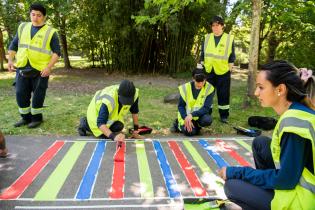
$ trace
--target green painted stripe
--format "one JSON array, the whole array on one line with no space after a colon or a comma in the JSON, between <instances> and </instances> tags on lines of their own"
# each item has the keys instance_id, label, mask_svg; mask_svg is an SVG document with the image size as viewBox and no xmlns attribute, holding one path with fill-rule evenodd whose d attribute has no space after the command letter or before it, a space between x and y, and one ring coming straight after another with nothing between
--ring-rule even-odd
<instances>
[{"instance_id":1,"label":"green painted stripe","mask_svg":"<svg viewBox=\"0 0 315 210\"><path fill-rule=\"evenodd\" d=\"M182 142L186 148L189 152L194 160L197 164L200 169L201 169L203 173L210 172L208 173L212 173L211 169L210 168L201 156L197 151L193 145L192 145L190 141L186 140Z\"/></svg>"},{"instance_id":2,"label":"green painted stripe","mask_svg":"<svg viewBox=\"0 0 315 210\"><path fill-rule=\"evenodd\" d=\"M142 140L140 141L135 141L136 145L136 151L138 163L139 172L141 188L141 197L154 197L154 194L152 180L149 165L147 158L147 154L146 156L144 141Z\"/></svg>"},{"instance_id":3,"label":"green painted stripe","mask_svg":"<svg viewBox=\"0 0 315 210\"><path fill-rule=\"evenodd\" d=\"M248 144L244 142L246 141L240 140L236 140L237 142L247 150L250 152L252 152L251 146Z\"/></svg>"},{"instance_id":4,"label":"green painted stripe","mask_svg":"<svg viewBox=\"0 0 315 210\"><path fill-rule=\"evenodd\" d=\"M75 142L71 147L64 157L53 172L49 177L41 188L37 193L34 198L34 200L55 200L57 196L58 193L63 185L65 181L72 169L75 163L83 149L86 143L87 142Z\"/></svg>"}]
</instances>

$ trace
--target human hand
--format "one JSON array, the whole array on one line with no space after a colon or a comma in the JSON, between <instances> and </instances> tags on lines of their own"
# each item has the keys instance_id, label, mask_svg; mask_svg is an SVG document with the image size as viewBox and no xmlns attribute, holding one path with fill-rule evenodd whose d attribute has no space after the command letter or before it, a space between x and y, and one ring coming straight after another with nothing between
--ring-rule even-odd
<instances>
[{"instance_id":1,"label":"human hand","mask_svg":"<svg viewBox=\"0 0 315 210\"><path fill-rule=\"evenodd\" d=\"M192 116L193 115L189 114L185 117L184 126L185 128L188 132L192 132L192 130L194 127L193 123L192 122Z\"/></svg>"},{"instance_id":2,"label":"human hand","mask_svg":"<svg viewBox=\"0 0 315 210\"><path fill-rule=\"evenodd\" d=\"M16 69L15 70L13 61L9 60L8 63L7 67L9 72L15 71Z\"/></svg>"},{"instance_id":3,"label":"human hand","mask_svg":"<svg viewBox=\"0 0 315 210\"><path fill-rule=\"evenodd\" d=\"M217 170L218 175L224 180L226 180L226 167L222 167L221 169Z\"/></svg>"},{"instance_id":4,"label":"human hand","mask_svg":"<svg viewBox=\"0 0 315 210\"><path fill-rule=\"evenodd\" d=\"M140 135L138 130L134 130L133 132L132 130L132 133L130 137L130 138L139 139L144 139L144 137Z\"/></svg>"},{"instance_id":5,"label":"human hand","mask_svg":"<svg viewBox=\"0 0 315 210\"><path fill-rule=\"evenodd\" d=\"M122 142L125 141L125 135L122 133L120 133L116 135L114 139L114 141Z\"/></svg>"},{"instance_id":6,"label":"human hand","mask_svg":"<svg viewBox=\"0 0 315 210\"><path fill-rule=\"evenodd\" d=\"M50 75L51 71L51 67L47 67L41 71L41 77L48 77Z\"/></svg>"}]
</instances>

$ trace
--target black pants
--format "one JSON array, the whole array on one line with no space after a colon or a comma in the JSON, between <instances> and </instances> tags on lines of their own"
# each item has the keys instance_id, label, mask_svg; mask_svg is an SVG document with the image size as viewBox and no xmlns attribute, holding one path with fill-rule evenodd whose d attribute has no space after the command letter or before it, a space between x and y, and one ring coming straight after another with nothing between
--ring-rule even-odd
<instances>
[{"instance_id":1,"label":"black pants","mask_svg":"<svg viewBox=\"0 0 315 210\"><path fill-rule=\"evenodd\" d=\"M225 106L229 106L230 96L230 91L231 75L230 71L222 75L216 75L213 69L208 75L207 81L214 86L215 89L217 93L217 97L219 108L219 112L221 119L224 118L228 118L229 116L229 108L221 108L219 107ZM212 108L210 111L210 115L212 112Z\"/></svg>"},{"instance_id":2,"label":"black pants","mask_svg":"<svg viewBox=\"0 0 315 210\"><path fill-rule=\"evenodd\" d=\"M19 72L19 70L17 70L15 83L16 93L16 100L19 107L20 108L27 108L29 107L35 110L43 108L43 106L46 94L46 89L47 91L49 77L41 77L40 74L37 75L33 77L26 77L22 76ZM42 113L35 113L29 112L27 113L20 113L23 119L27 121L42 121Z\"/></svg>"},{"instance_id":3,"label":"black pants","mask_svg":"<svg viewBox=\"0 0 315 210\"><path fill-rule=\"evenodd\" d=\"M112 132L116 133L122 131L124 127L124 124L123 123L119 121L115 121L109 128ZM80 126L86 130L86 131L91 132L91 130L89 126L87 121L87 117L82 117L80 120ZM103 138L109 138L107 137L106 137L103 133L102 135L98 137Z\"/></svg>"},{"instance_id":4,"label":"black pants","mask_svg":"<svg viewBox=\"0 0 315 210\"><path fill-rule=\"evenodd\" d=\"M187 136L193 136L199 134L200 131L202 127L210 126L212 123L212 119L210 115L207 114L202 116L196 121L192 120L194 127L191 132L189 132L185 129L184 125L182 126L181 127L181 132L185 134Z\"/></svg>"},{"instance_id":5,"label":"black pants","mask_svg":"<svg viewBox=\"0 0 315 210\"><path fill-rule=\"evenodd\" d=\"M271 202L274 196L274 190L266 190L242 180L236 179L230 179L225 182L224 188L226 196L232 201L240 206L245 210L253 210L260 209L264 210L271 209ZM256 169L273 169L275 168L271 154L270 145L271 141L270 137L260 136L254 139L252 146L253 154L255 162Z\"/></svg>"}]
</instances>

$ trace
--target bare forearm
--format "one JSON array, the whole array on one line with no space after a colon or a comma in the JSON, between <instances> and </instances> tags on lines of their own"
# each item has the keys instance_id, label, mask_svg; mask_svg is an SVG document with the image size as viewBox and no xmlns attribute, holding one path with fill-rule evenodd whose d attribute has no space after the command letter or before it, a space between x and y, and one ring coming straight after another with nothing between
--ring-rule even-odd
<instances>
[{"instance_id":1,"label":"bare forearm","mask_svg":"<svg viewBox=\"0 0 315 210\"><path fill-rule=\"evenodd\" d=\"M59 57L56 53L53 53L52 58L51 57L50 61L47 66L48 68L52 68L58 61Z\"/></svg>"}]
</instances>

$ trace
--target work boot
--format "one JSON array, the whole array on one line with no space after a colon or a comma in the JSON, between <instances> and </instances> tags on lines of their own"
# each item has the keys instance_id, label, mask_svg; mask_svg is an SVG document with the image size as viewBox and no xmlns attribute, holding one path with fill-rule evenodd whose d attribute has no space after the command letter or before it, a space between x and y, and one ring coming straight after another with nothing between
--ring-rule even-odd
<instances>
[{"instance_id":1,"label":"work boot","mask_svg":"<svg viewBox=\"0 0 315 210\"><path fill-rule=\"evenodd\" d=\"M0 158L4 158L7 157L8 149L7 151L6 144L4 136L0 130Z\"/></svg>"},{"instance_id":2,"label":"work boot","mask_svg":"<svg viewBox=\"0 0 315 210\"><path fill-rule=\"evenodd\" d=\"M180 132L178 128L178 119L175 119L171 127L170 128L170 132L172 133L176 133Z\"/></svg>"},{"instance_id":3,"label":"work boot","mask_svg":"<svg viewBox=\"0 0 315 210\"><path fill-rule=\"evenodd\" d=\"M43 121L32 121L32 122L28 124L28 128L35 128L39 126L42 122Z\"/></svg>"},{"instance_id":4,"label":"work boot","mask_svg":"<svg viewBox=\"0 0 315 210\"><path fill-rule=\"evenodd\" d=\"M87 131L84 126L85 122L86 119L83 117L80 118L80 122L78 128L79 129L77 129L80 136L87 136Z\"/></svg>"},{"instance_id":5,"label":"work boot","mask_svg":"<svg viewBox=\"0 0 315 210\"><path fill-rule=\"evenodd\" d=\"M26 125L30 123L30 121L28 121L22 118L22 119L14 124L14 127L20 127Z\"/></svg>"},{"instance_id":6,"label":"work boot","mask_svg":"<svg viewBox=\"0 0 315 210\"><path fill-rule=\"evenodd\" d=\"M228 118L222 118L219 120L223 123L228 124Z\"/></svg>"}]
</instances>

